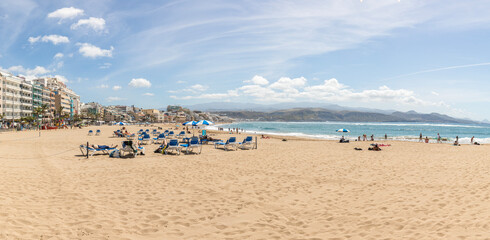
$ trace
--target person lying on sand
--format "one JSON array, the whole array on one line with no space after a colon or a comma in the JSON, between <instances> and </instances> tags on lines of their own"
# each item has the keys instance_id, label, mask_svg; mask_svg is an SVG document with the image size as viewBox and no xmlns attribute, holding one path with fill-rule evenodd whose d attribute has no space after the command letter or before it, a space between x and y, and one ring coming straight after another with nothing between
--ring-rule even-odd
<instances>
[{"instance_id":1,"label":"person lying on sand","mask_svg":"<svg viewBox=\"0 0 490 240\"><path fill-rule=\"evenodd\" d=\"M113 146L112 144L111 146L105 145L100 145L94 146L96 145L91 145L92 148L97 149L106 149L117 148L118 145Z\"/></svg>"},{"instance_id":2,"label":"person lying on sand","mask_svg":"<svg viewBox=\"0 0 490 240\"><path fill-rule=\"evenodd\" d=\"M349 143L349 140L347 140L343 137L345 136L342 136L339 142L342 143Z\"/></svg>"},{"instance_id":3,"label":"person lying on sand","mask_svg":"<svg viewBox=\"0 0 490 240\"><path fill-rule=\"evenodd\" d=\"M260 138L265 139L270 139L270 137L262 135L262 137Z\"/></svg>"},{"instance_id":4,"label":"person lying on sand","mask_svg":"<svg viewBox=\"0 0 490 240\"><path fill-rule=\"evenodd\" d=\"M379 144L376 144L372 147L368 148L368 150L375 151L381 151L382 149L377 145Z\"/></svg>"}]
</instances>

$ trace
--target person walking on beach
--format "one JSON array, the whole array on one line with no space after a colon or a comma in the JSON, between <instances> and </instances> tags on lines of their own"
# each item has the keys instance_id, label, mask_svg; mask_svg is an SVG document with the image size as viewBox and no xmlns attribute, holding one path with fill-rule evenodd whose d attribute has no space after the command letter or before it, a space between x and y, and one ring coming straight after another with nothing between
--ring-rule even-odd
<instances>
[{"instance_id":1,"label":"person walking on beach","mask_svg":"<svg viewBox=\"0 0 490 240\"><path fill-rule=\"evenodd\" d=\"M363 141L366 141L367 139L367 135L365 134L363 134Z\"/></svg>"},{"instance_id":2,"label":"person walking on beach","mask_svg":"<svg viewBox=\"0 0 490 240\"><path fill-rule=\"evenodd\" d=\"M371 137L371 141L374 141L374 135L372 133Z\"/></svg>"},{"instance_id":3,"label":"person walking on beach","mask_svg":"<svg viewBox=\"0 0 490 240\"><path fill-rule=\"evenodd\" d=\"M438 135L437 139L437 143L442 143L441 138L439 133L436 135Z\"/></svg>"},{"instance_id":4,"label":"person walking on beach","mask_svg":"<svg viewBox=\"0 0 490 240\"><path fill-rule=\"evenodd\" d=\"M423 139L422 141L423 137L422 133L420 133L419 140L419 142L423 142Z\"/></svg>"},{"instance_id":5,"label":"person walking on beach","mask_svg":"<svg viewBox=\"0 0 490 240\"><path fill-rule=\"evenodd\" d=\"M471 140L471 144L473 144L474 140L474 136L472 136Z\"/></svg>"}]
</instances>

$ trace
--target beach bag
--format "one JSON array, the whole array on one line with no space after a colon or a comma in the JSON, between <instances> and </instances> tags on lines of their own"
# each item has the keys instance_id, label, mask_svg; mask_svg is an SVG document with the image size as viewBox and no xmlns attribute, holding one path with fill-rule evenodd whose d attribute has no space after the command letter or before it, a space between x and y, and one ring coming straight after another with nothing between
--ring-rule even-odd
<instances>
[{"instance_id":1,"label":"beach bag","mask_svg":"<svg viewBox=\"0 0 490 240\"><path fill-rule=\"evenodd\" d=\"M118 149L114 149L116 150L111 151L109 155L111 158L120 158L120 153Z\"/></svg>"}]
</instances>

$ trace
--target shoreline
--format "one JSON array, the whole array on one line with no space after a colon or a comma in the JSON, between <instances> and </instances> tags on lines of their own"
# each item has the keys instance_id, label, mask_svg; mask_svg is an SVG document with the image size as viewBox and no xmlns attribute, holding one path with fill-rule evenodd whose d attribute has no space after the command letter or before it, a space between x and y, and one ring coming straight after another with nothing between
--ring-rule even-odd
<instances>
[{"instance_id":1,"label":"shoreline","mask_svg":"<svg viewBox=\"0 0 490 240\"><path fill-rule=\"evenodd\" d=\"M281 138L302 139L320 141L328 141L337 142L341 139L341 135L333 137L335 135L313 135L301 133L282 133L274 132L258 131L248 130L244 129L244 131L238 133L245 134L255 135L259 136L262 135L266 135L272 138ZM357 137L352 137L344 134L344 138L353 142L377 142L375 141L384 142L388 141L401 142L420 142L418 137L412 136L404 136L388 137L387 139L381 138L374 138L374 141L369 140L365 141L357 141ZM437 143L437 138L431 137L429 139L429 144L454 144L454 139L443 141L441 143ZM217 127L222 124L218 124L204 129L218 133L225 134L229 131L221 131L217 130L213 127ZM465 145L473 145L469 142L470 138L463 137L465 138L460 138L460 144ZM424 137L422 143L424 143L425 139ZM481 143L482 146L487 143ZM329 136L327 137L321 137L323 136ZM410 137L412 138L405 138Z\"/></svg>"}]
</instances>

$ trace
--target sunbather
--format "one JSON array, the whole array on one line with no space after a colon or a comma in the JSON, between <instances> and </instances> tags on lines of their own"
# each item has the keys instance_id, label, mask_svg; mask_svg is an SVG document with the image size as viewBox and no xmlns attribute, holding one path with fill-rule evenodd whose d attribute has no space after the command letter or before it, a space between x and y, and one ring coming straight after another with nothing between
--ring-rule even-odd
<instances>
[{"instance_id":1,"label":"sunbather","mask_svg":"<svg viewBox=\"0 0 490 240\"><path fill-rule=\"evenodd\" d=\"M368 150L375 151L381 151L382 149L377 145L379 144L374 144L374 146L369 148L368 149Z\"/></svg>"},{"instance_id":2,"label":"sunbather","mask_svg":"<svg viewBox=\"0 0 490 240\"><path fill-rule=\"evenodd\" d=\"M113 146L111 145L112 146L102 145L92 145L91 147L95 149L110 149L117 148L118 145Z\"/></svg>"}]
</instances>

